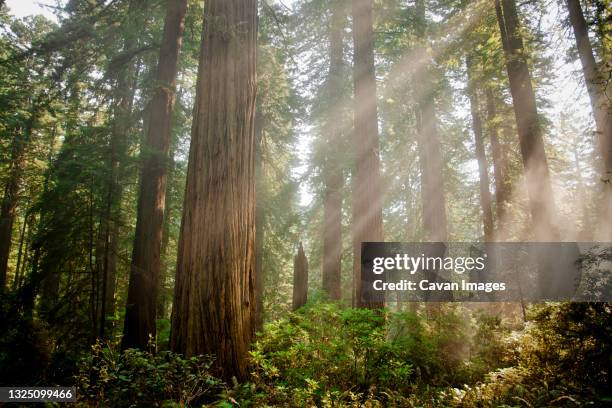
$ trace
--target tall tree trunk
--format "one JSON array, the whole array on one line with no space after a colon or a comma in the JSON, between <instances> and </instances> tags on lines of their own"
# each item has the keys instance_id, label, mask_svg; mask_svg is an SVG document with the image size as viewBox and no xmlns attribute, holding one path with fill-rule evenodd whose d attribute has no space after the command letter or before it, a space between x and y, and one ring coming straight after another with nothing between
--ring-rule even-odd
<instances>
[{"instance_id":1,"label":"tall tree trunk","mask_svg":"<svg viewBox=\"0 0 612 408\"><path fill-rule=\"evenodd\" d=\"M338 124L340 119L331 114L327 119L323 130L326 138L324 178L325 188L323 206L324 217L323 230L323 255L322 288L332 300L339 300L341 296L341 268L342 246L342 197L343 175L341 164L338 159L341 130ZM344 16L343 15L343 5L341 1L335 0L332 4L332 18L329 36L330 44L330 65L326 88L329 93L331 107L337 106L342 92L342 77L343 45L342 40Z\"/></svg>"},{"instance_id":2,"label":"tall tree trunk","mask_svg":"<svg viewBox=\"0 0 612 408\"><path fill-rule=\"evenodd\" d=\"M570 21L575 35L577 49L581 62L587 90L589 95L597 130L597 136L600 153L602 160L602 178L604 193L604 200L601 206L599 223L601 231L599 238L603 240L612 240L612 113L609 100L605 92L606 82L598 69L589 37L588 29L579 0L567 0Z\"/></svg>"},{"instance_id":3,"label":"tall tree trunk","mask_svg":"<svg viewBox=\"0 0 612 408\"><path fill-rule=\"evenodd\" d=\"M496 10L506 57L506 63L518 131L521 152L529 198L533 232L537 241L550 242L558 241L560 237L557 227L552 220L555 213L553 193L542 134L542 129L538 115L535 95L532 84L520 30L520 25L515 0L495 0Z\"/></svg>"},{"instance_id":4,"label":"tall tree trunk","mask_svg":"<svg viewBox=\"0 0 612 408\"><path fill-rule=\"evenodd\" d=\"M425 5L424 0L417 0L416 5L417 20L416 25L417 36L421 43L421 56L418 62L419 68L416 73L416 77L413 82L417 101L417 121L419 160L421 168L421 186L423 226L426 241L439 242L444 242L448 239L446 205L443 178L443 165L440 139L437 129L437 118L435 110L435 85L433 76L431 56L427 52Z\"/></svg>"},{"instance_id":5,"label":"tall tree trunk","mask_svg":"<svg viewBox=\"0 0 612 408\"><path fill-rule=\"evenodd\" d=\"M141 60L132 61L136 55L135 49L138 45L138 36L140 32L131 27L123 26L124 42L124 52L132 56L120 68L116 75L115 94L115 101L110 142L109 167L110 171L107 181L107 193L105 213L102 218L101 223L102 227L101 232L102 239L101 246L101 253L97 255L102 261L101 269L100 324L99 337L105 338L107 325L107 317L113 315L115 311L115 295L117 276L117 260L121 219L121 204L123 196L124 164L128 152L129 134L133 124L133 108ZM142 19L146 0L132 0L128 7L129 23L138 27L138 23L144 25L146 20Z\"/></svg>"},{"instance_id":6,"label":"tall tree trunk","mask_svg":"<svg viewBox=\"0 0 612 408\"><path fill-rule=\"evenodd\" d=\"M204 25L184 206L178 254L174 304L171 335L171 348L186 355L213 354L217 356L215 365L222 377L244 379L248 374L248 351L253 332L254 302L255 180L254 167L255 145L254 133L256 78L257 0L208 0L205 4L205 21L213 23Z\"/></svg>"},{"instance_id":7,"label":"tall tree trunk","mask_svg":"<svg viewBox=\"0 0 612 408\"><path fill-rule=\"evenodd\" d=\"M496 233L497 239L503 241L505 238L505 208L509 193L508 190L506 176L506 161L502 147L499 138L499 126L497 122L497 118L496 99L493 91L490 87L486 87L486 99L488 130L491 145L494 174L495 192L497 227Z\"/></svg>"},{"instance_id":8,"label":"tall tree trunk","mask_svg":"<svg viewBox=\"0 0 612 408\"><path fill-rule=\"evenodd\" d=\"M179 56L184 28L187 0L168 0L165 23L156 76L157 87L150 105L150 118L146 136L141 155L142 165L137 217L129 284L122 349L131 348L146 349L150 337L156 339L156 322L157 300L161 262L161 250L165 204L168 158L171 135L171 122L175 98L175 87Z\"/></svg>"},{"instance_id":9,"label":"tall tree trunk","mask_svg":"<svg viewBox=\"0 0 612 408\"><path fill-rule=\"evenodd\" d=\"M169 249L170 233L170 229L174 204L172 199L173 195L172 187L174 176L176 169L176 164L174 157L176 147L172 142L169 153L169 163L167 167L167 171L166 190L164 202L165 204L160 255L161 259L161 265L159 283L158 287L159 293L157 297L157 319L168 318L168 312L167 308L171 294L170 286L168 288L168 278L170 275Z\"/></svg>"},{"instance_id":10,"label":"tall tree trunk","mask_svg":"<svg viewBox=\"0 0 612 408\"><path fill-rule=\"evenodd\" d=\"M13 141L8 179L4 188L4 194L0 208L0 294L4 293L7 278L8 268L8 264L12 240L13 226L15 219L19 192L21 187L26 148L31 138L38 110L35 103L24 127L22 135L15 135Z\"/></svg>"},{"instance_id":11,"label":"tall tree trunk","mask_svg":"<svg viewBox=\"0 0 612 408\"><path fill-rule=\"evenodd\" d=\"M472 119L472 125L475 141L475 152L478 164L479 172L479 177L480 199L483 223L484 231L484 238L485 242L493 242L493 218L489 185L488 167L486 158L483 133L478 94L478 89L475 78L474 80L473 63L469 55L466 59L468 82L468 94Z\"/></svg>"},{"instance_id":12,"label":"tall tree trunk","mask_svg":"<svg viewBox=\"0 0 612 408\"><path fill-rule=\"evenodd\" d=\"M361 246L363 242L383 241L382 204L383 200L381 187L378 126L373 41L373 23L372 14L373 0L352 0L354 55L354 95L355 101L354 124L354 172L353 195L353 284L354 288L353 301L354 306L377 308L385 305L362 297L361 254Z\"/></svg>"},{"instance_id":13,"label":"tall tree trunk","mask_svg":"<svg viewBox=\"0 0 612 408\"><path fill-rule=\"evenodd\" d=\"M293 287L292 310L296 310L305 305L307 301L308 285L308 262L301 242L298 251L294 258L294 274Z\"/></svg>"}]
</instances>

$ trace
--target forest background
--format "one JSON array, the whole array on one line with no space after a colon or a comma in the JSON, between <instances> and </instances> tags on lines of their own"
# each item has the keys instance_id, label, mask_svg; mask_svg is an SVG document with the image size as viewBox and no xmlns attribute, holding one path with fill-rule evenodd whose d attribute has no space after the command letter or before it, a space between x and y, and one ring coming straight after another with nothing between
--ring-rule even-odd
<instances>
[{"instance_id":1,"label":"forest background","mask_svg":"<svg viewBox=\"0 0 612 408\"><path fill-rule=\"evenodd\" d=\"M0 379L10 385L77 384L80 404L120 406L162 404L263 406L581 405L609 403L611 308L605 303L438 305L390 303L384 312L358 298L360 241L612 241L610 81L611 13L609 0L462 1L458 0L214 1L167 0L32 2L0 0L0 179L3 190L0 230L0 281L2 285ZM612 249L585 261L596 269L612 259ZM241 28L235 32L220 24L201 24L206 21L233 21ZM610 277L601 284L609 291Z\"/></svg>"}]
</instances>

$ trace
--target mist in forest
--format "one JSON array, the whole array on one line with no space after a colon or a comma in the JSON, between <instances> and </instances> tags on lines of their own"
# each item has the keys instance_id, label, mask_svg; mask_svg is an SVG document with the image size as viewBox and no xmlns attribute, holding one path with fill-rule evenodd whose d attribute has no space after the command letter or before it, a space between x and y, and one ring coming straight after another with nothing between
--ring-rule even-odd
<instances>
[{"instance_id":1,"label":"mist in forest","mask_svg":"<svg viewBox=\"0 0 612 408\"><path fill-rule=\"evenodd\" d=\"M612 236L611 4L609 0L468 0L90 0L0 1L0 385L13 387L52 386L75 387L78 406L398 406L599 406L609 402ZM512 267L513 296L471 303L450 293L375 295L363 261L368 242L424 244L430 257L444 257L455 243L465 243L469 251L494 251L496 245L551 245L552 250L535 262L536 273ZM451 283L453 274L427 267L418 276L441 287ZM543 293L581 292L570 301L542 302L526 285Z\"/></svg>"}]
</instances>

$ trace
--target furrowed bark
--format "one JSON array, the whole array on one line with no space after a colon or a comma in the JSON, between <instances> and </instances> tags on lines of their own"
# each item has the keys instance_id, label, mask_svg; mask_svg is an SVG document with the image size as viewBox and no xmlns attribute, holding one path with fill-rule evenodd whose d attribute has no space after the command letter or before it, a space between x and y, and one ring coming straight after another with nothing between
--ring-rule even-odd
<instances>
[{"instance_id":1,"label":"furrowed bark","mask_svg":"<svg viewBox=\"0 0 612 408\"><path fill-rule=\"evenodd\" d=\"M255 141L254 137L256 74L257 2L253 0L208 0L205 4L205 22L203 32L183 215L179 245L170 348L185 355L212 354L216 356L215 367L219 375L229 380L234 376L241 380L248 377L248 351L253 332L254 305L255 231Z\"/></svg>"}]
</instances>

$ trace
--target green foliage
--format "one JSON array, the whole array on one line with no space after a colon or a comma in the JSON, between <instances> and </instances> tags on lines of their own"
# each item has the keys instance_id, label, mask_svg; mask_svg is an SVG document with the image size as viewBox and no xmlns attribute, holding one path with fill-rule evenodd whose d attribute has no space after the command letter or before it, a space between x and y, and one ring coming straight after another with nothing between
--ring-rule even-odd
<instances>
[{"instance_id":1,"label":"green foliage","mask_svg":"<svg viewBox=\"0 0 612 408\"><path fill-rule=\"evenodd\" d=\"M611 361L612 311L608 303L564 303L536 306L531 312L533 320L525 331L517 335L510 347L518 352L513 366L492 372L487 375L486 381L470 386L448 390L440 395L446 404L467 407L496 406L565 406L569 407L584 406L604 406L612 400L609 389L609 381Z\"/></svg>"},{"instance_id":2,"label":"green foliage","mask_svg":"<svg viewBox=\"0 0 612 408\"><path fill-rule=\"evenodd\" d=\"M165 407L190 405L214 400L224 383L210 374L210 369L213 359L207 356L198 356L187 358L171 352L165 351L154 355L150 353L133 349L120 353L110 345L105 346L99 342L92 347L91 354L81 361L77 381L79 401L82 406L140 407L161 406Z\"/></svg>"},{"instance_id":3,"label":"green foliage","mask_svg":"<svg viewBox=\"0 0 612 408\"><path fill-rule=\"evenodd\" d=\"M467 351L474 343L458 312L452 308L441 309L435 318L427 319L413 312L391 313L366 309L343 308L338 304L315 300L285 319L269 324L254 345L252 353L254 364L253 380L255 384L249 392L243 388L232 390L232 398L257 399L259 394L265 397L265 404L296 406L314 405L321 406L358 406L365 401L383 406L398 403L407 395L422 389L480 379L495 363L495 358L502 353L499 319L480 317L474 340L483 343L474 346L471 354Z\"/></svg>"}]
</instances>

